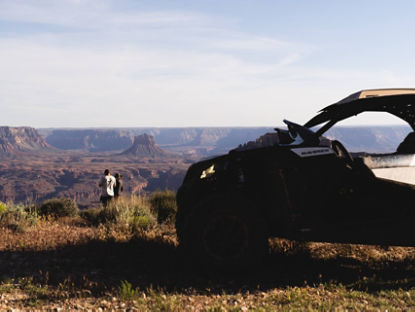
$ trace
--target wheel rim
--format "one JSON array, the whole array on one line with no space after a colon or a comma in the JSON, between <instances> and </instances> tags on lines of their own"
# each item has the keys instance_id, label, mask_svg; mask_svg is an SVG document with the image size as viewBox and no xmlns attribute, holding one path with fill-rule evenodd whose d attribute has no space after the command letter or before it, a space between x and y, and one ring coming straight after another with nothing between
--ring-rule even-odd
<instances>
[{"instance_id":1,"label":"wheel rim","mask_svg":"<svg viewBox=\"0 0 415 312\"><path fill-rule=\"evenodd\" d=\"M207 256L219 263L226 263L238 261L240 259L246 254L249 247L249 232L247 224L245 223L243 219L237 216L231 215L217 214L208 219L202 232L202 245Z\"/></svg>"}]
</instances>

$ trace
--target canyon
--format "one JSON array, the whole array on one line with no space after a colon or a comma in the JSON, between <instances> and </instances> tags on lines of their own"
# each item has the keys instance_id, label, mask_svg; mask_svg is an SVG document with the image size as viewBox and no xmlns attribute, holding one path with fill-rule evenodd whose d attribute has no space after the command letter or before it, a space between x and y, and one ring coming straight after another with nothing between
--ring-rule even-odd
<instances>
[{"instance_id":1,"label":"canyon","mask_svg":"<svg viewBox=\"0 0 415 312\"><path fill-rule=\"evenodd\" d=\"M74 199L81 208L99 205L100 190L98 186L98 182L105 169L109 168L113 174L120 173L123 177L125 194L144 194L159 189L177 189L181 183L190 161L186 162L179 155L166 152L156 144L154 137L146 134L137 135L132 142L131 146L122 152L91 152L83 150L64 150L49 144L35 129L28 127L17 128L5 127L0 127L0 141L3 147L0 153L0 201L35 204L47 199L55 197L65 197Z\"/></svg>"},{"instance_id":2,"label":"canyon","mask_svg":"<svg viewBox=\"0 0 415 312\"><path fill-rule=\"evenodd\" d=\"M98 206L100 193L97 182L107 167L113 174L118 173L122 174L125 188L124 194L146 194L159 189L178 189L190 164L204 158L226 153L240 145L256 139L275 130L266 127L248 128L143 128L108 129L36 129L28 127L0 127L0 201L8 201L30 203L38 203L51 197L66 197L74 199L81 208ZM394 152L410 130L404 126L385 126L381 127L364 127L336 128L327 132L326 137L339 139L352 152L362 151L383 153Z\"/></svg>"}]
</instances>

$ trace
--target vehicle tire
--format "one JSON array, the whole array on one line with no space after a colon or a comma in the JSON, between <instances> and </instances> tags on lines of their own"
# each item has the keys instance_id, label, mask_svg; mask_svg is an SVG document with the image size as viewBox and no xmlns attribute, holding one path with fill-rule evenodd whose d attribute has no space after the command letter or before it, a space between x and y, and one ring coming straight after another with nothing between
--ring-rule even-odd
<instances>
[{"instance_id":1,"label":"vehicle tire","mask_svg":"<svg viewBox=\"0 0 415 312\"><path fill-rule=\"evenodd\" d=\"M265 220L259 216L252 205L247 201L238 196L216 196L201 201L195 208L195 213L188 217L187 226L187 230L181 232L182 236L179 240L185 250L187 255L201 267L205 269L224 270L229 272L252 268L262 261L268 250L267 229Z\"/></svg>"}]
</instances>

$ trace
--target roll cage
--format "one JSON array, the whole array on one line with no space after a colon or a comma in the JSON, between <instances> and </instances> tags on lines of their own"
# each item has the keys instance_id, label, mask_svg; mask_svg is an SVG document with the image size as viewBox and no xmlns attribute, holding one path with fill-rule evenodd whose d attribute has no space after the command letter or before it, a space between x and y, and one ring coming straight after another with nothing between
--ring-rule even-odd
<instances>
[{"instance_id":1,"label":"roll cage","mask_svg":"<svg viewBox=\"0 0 415 312\"><path fill-rule=\"evenodd\" d=\"M396 116L409 124L411 128L415 131L415 89L373 89L371 90L363 90L349 96L338 102L324 108L314 117L304 124L304 127L311 128L323 124L325 124L315 132L319 137L323 134L338 122L363 112L386 112Z\"/></svg>"}]
</instances>

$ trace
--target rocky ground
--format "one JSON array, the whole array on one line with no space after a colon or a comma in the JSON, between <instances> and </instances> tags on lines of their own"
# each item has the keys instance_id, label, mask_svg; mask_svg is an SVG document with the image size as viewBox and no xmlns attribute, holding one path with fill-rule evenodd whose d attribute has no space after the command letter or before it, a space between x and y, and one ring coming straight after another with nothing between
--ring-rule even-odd
<instances>
[{"instance_id":1,"label":"rocky ground","mask_svg":"<svg viewBox=\"0 0 415 312\"><path fill-rule=\"evenodd\" d=\"M0 244L0 311L229 311L403 311L415 311L415 248L366 246L313 243L300 243L276 239L271 240L270 254L261 268L235 275L224 272L206 272L189 267L190 262L183 259L178 251L174 227L165 225L134 235L125 228L106 226L90 226L78 217L56 221L41 221L33 227L20 231L5 228L1 229Z\"/></svg>"}]
</instances>

